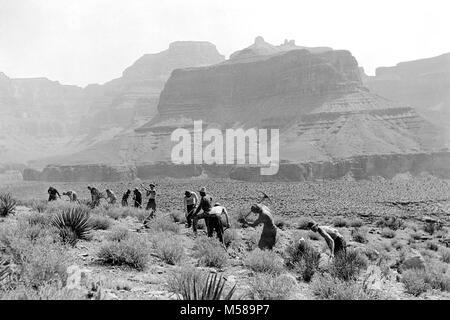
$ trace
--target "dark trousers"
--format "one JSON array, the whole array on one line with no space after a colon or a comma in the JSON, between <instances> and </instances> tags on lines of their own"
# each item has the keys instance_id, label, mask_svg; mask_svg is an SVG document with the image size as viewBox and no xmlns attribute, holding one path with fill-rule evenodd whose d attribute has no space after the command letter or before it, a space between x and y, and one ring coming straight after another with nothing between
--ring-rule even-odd
<instances>
[{"instance_id":1,"label":"dark trousers","mask_svg":"<svg viewBox=\"0 0 450 320\"><path fill-rule=\"evenodd\" d=\"M186 216L187 222L188 227L191 227L192 223L192 218L194 213L195 205L191 204L193 205L188 205L186 206L187 214Z\"/></svg>"},{"instance_id":2,"label":"dark trousers","mask_svg":"<svg viewBox=\"0 0 450 320\"><path fill-rule=\"evenodd\" d=\"M146 209L147 210L153 209L151 210L156 211L156 203L155 199L149 199Z\"/></svg>"},{"instance_id":3,"label":"dark trousers","mask_svg":"<svg viewBox=\"0 0 450 320\"><path fill-rule=\"evenodd\" d=\"M339 237L334 240L334 254L335 256L338 254L346 253L346 243L344 238Z\"/></svg>"},{"instance_id":4,"label":"dark trousers","mask_svg":"<svg viewBox=\"0 0 450 320\"><path fill-rule=\"evenodd\" d=\"M208 237L213 237L213 232L215 231L220 242L223 243L223 236L224 230L221 218L215 215L211 215L208 220L209 220Z\"/></svg>"},{"instance_id":5,"label":"dark trousers","mask_svg":"<svg viewBox=\"0 0 450 320\"><path fill-rule=\"evenodd\" d=\"M205 223L209 234L210 227L209 226L209 212L204 212L197 214L193 214L192 221L193 219L193 231L196 232L197 232L197 226L198 220L203 219L205 220Z\"/></svg>"},{"instance_id":6,"label":"dark trousers","mask_svg":"<svg viewBox=\"0 0 450 320\"><path fill-rule=\"evenodd\" d=\"M48 201L51 202L52 201L56 201L57 200L57 196L55 195L51 195L50 193Z\"/></svg>"}]
</instances>

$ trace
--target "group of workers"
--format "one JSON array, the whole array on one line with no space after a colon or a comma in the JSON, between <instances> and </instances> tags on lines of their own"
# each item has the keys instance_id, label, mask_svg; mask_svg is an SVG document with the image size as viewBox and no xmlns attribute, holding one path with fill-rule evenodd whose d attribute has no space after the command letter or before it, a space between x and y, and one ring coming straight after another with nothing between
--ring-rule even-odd
<instances>
[{"instance_id":1,"label":"group of workers","mask_svg":"<svg viewBox=\"0 0 450 320\"><path fill-rule=\"evenodd\" d=\"M223 234L225 229L230 227L230 223L227 209L219 203L213 204L213 198L207 194L206 188L204 186L199 190L200 200L195 191L185 191L184 196L184 207L186 211L186 227L193 229L194 235L197 235L198 225L199 219L204 219L207 230L208 237L213 237L214 233L222 244L224 244ZM277 228L275 224L273 216L269 208L262 202L271 200L264 192L262 197L257 204L252 205L248 214L241 219L244 226L256 227L262 224L263 226L261 236L257 247L263 250L272 250L276 242ZM344 238L337 229L327 226L321 226L312 221L307 224L308 229L318 233L324 238L329 248L331 253L330 257L346 252L346 242ZM157 207L156 204L156 184L150 184L148 188L141 184L141 187L145 190L148 202L145 210L151 211L150 215L144 220L144 227L148 228L148 222L155 217ZM98 206L102 198L106 199L110 204L117 204L117 198L113 191L109 189L106 190L106 196L94 187L88 186L91 196L91 203L92 207ZM143 198L140 190L136 187L133 191L133 206L137 208L142 208L142 202ZM62 197L55 188L51 187L48 189L49 201L54 201ZM71 190L63 193L63 195L68 197L71 202L79 202L78 197L75 191ZM129 188L122 196L122 206L129 206L128 200L132 192ZM256 218L252 223L247 220L250 214L255 214Z\"/></svg>"}]
</instances>

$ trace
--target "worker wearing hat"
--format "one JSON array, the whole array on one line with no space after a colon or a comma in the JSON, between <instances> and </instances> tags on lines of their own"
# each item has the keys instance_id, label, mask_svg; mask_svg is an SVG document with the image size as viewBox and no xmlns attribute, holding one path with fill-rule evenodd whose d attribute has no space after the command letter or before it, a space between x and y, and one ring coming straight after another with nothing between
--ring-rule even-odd
<instances>
[{"instance_id":1,"label":"worker wearing hat","mask_svg":"<svg viewBox=\"0 0 450 320\"><path fill-rule=\"evenodd\" d=\"M192 223L192 217L199 201L196 193L192 191L187 190L186 192L185 190L184 202L184 206L186 210L186 221L187 219L186 226L188 228L190 228Z\"/></svg>"},{"instance_id":2,"label":"worker wearing hat","mask_svg":"<svg viewBox=\"0 0 450 320\"><path fill-rule=\"evenodd\" d=\"M208 236L211 232L210 233L209 218L209 214L211 210L212 206L212 199L213 198L208 195L207 196L206 188L202 187L199 191L201 198L200 203L193 215L193 228L194 234L197 234L197 224L199 219L205 219L205 223L207 227L208 232ZM200 215L199 213L201 209L203 211Z\"/></svg>"}]
</instances>

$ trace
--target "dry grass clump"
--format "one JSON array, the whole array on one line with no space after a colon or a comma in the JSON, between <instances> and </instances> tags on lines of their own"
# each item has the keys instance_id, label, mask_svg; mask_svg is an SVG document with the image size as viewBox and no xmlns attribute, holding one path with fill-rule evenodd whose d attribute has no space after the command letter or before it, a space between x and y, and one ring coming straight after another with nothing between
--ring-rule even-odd
<instances>
[{"instance_id":1,"label":"dry grass clump","mask_svg":"<svg viewBox=\"0 0 450 320\"><path fill-rule=\"evenodd\" d=\"M172 265L176 265L180 263L185 255L184 248L182 244L180 239L173 235L167 234L163 234L163 237L154 242L154 246L157 254L159 258L168 264Z\"/></svg>"},{"instance_id":2,"label":"dry grass clump","mask_svg":"<svg viewBox=\"0 0 450 320\"><path fill-rule=\"evenodd\" d=\"M367 230L363 228L354 228L356 229L352 229L351 233L353 241L360 243L365 244L368 242L367 235Z\"/></svg>"},{"instance_id":3,"label":"dry grass clump","mask_svg":"<svg viewBox=\"0 0 450 320\"><path fill-rule=\"evenodd\" d=\"M17 207L17 201L8 193L4 193L6 194L0 194L0 217L6 217L15 213L16 205Z\"/></svg>"},{"instance_id":4,"label":"dry grass clump","mask_svg":"<svg viewBox=\"0 0 450 320\"><path fill-rule=\"evenodd\" d=\"M183 212L179 211L172 211L170 214L171 219L172 217L173 222L178 223L186 223L186 216Z\"/></svg>"},{"instance_id":5,"label":"dry grass clump","mask_svg":"<svg viewBox=\"0 0 450 320\"><path fill-rule=\"evenodd\" d=\"M89 222L94 230L107 230L112 226L112 222L111 221L107 216L95 215L91 215L89 221Z\"/></svg>"},{"instance_id":6,"label":"dry grass clump","mask_svg":"<svg viewBox=\"0 0 450 320\"><path fill-rule=\"evenodd\" d=\"M319 241L321 238L319 234L310 230L307 234L309 239L313 240L314 241Z\"/></svg>"},{"instance_id":7,"label":"dry grass clump","mask_svg":"<svg viewBox=\"0 0 450 320\"><path fill-rule=\"evenodd\" d=\"M143 222L148 215L148 211L145 210L140 208L130 207L123 207L113 206L107 208L109 209L105 211L105 214L114 220L117 220L122 219L127 217L131 217L136 218L139 222Z\"/></svg>"},{"instance_id":8,"label":"dry grass clump","mask_svg":"<svg viewBox=\"0 0 450 320\"><path fill-rule=\"evenodd\" d=\"M300 218L297 223L297 229L304 230L309 230L308 225L311 221L312 223L312 219L306 218L302 217L304 218Z\"/></svg>"},{"instance_id":9,"label":"dry grass clump","mask_svg":"<svg viewBox=\"0 0 450 320\"><path fill-rule=\"evenodd\" d=\"M318 269L321 255L319 251L312 246L308 241L302 239L298 239L291 242L286 249L285 253L286 255L285 262L288 268L292 269L299 273L304 281L309 282L314 274Z\"/></svg>"},{"instance_id":10,"label":"dry grass clump","mask_svg":"<svg viewBox=\"0 0 450 320\"><path fill-rule=\"evenodd\" d=\"M378 292L369 289L363 284L353 281L345 281L327 274L321 275L317 274L313 279L311 283L311 287L312 291L317 298L321 300L371 300L380 299Z\"/></svg>"},{"instance_id":11,"label":"dry grass clump","mask_svg":"<svg viewBox=\"0 0 450 320\"><path fill-rule=\"evenodd\" d=\"M341 280L346 281L355 280L360 275L361 271L367 268L368 262L366 256L362 254L358 251L353 249L348 249L346 253L336 255L331 264L330 268L330 272L332 276Z\"/></svg>"},{"instance_id":12,"label":"dry grass clump","mask_svg":"<svg viewBox=\"0 0 450 320\"><path fill-rule=\"evenodd\" d=\"M244 265L248 268L256 272L274 274L280 274L284 271L283 265L283 261L279 255L272 251L266 250L261 250L258 248L248 254L248 255L244 261Z\"/></svg>"},{"instance_id":13,"label":"dry grass clump","mask_svg":"<svg viewBox=\"0 0 450 320\"><path fill-rule=\"evenodd\" d=\"M145 240L137 236L133 236L121 241L111 241L101 247L97 254L97 256L101 262L108 265L127 266L136 269L140 271L144 270L147 264L149 255L149 249Z\"/></svg>"},{"instance_id":14,"label":"dry grass clump","mask_svg":"<svg viewBox=\"0 0 450 320\"><path fill-rule=\"evenodd\" d=\"M154 232L170 232L176 234L180 233L180 225L172 221L166 217L157 217L149 222L148 225Z\"/></svg>"},{"instance_id":15,"label":"dry grass clump","mask_svg":"<svg viewBox=\"0 0 450 320\"><path fill-rule=\"evenodd\" d=\"M248 297L252 300L287 300L296 284L295 279L289 276L285 275L257 274L249 280L249 288L247 293Z\"/></svg>"},{"instance_id":16,"label":"dry grass clump","mask_svg":"<svg viewBox=\"0 0 450 320\"><path fill-rule=\"evenodd\" d=\"M440 251L441 255L441 261L445 262L446 263L450 263L450 249L444 248L443 247Z\"/></svg>"},{"instance_id":17,"label":"dry grass clump","mask_svg":"<svg viewBox=\"0 0 450 320\"><path fill-rule=\"evenodd\" d=\"M227 264L228 257L227 253L220 242L215 238L199 237L195 242L193 250L194 250L194 257L198 259L198 264L209 267L222 268Z\"/></svg>"},{"instance_id":18,"label":"dry grass clump","mask_svg":"<svg viewBox=\"0 0 450 320\"><path fill-rule=\"evenodd\" d=\"M430 288L429 284L426 283L425 278L425 270L411 269L404 272L403 273L400 281L404 284L406 292L415 296L418 296L425 292L429 290Z\"/></svg>"},{"instance_id":19,"label":"dry grass clump","mask_svg":"<svg viewBox=\"0 0 450 320\"><path fill-rule=\"evenodd\" d=\"M341 217L336 217L333 221L333 223L332 221L334 227L348 227L349 225L349 223L345 218Z\"/></svg>"},{"instance_id":20,"label":"dry grass clump","mask_svg":"<svg viewBox=\"0 0 450 320\"><path fill-rule=\"evenodd\" d=\"M119 242L127 239L131 236L131 232L127 229L126 228L116 227L118 228L114 228L108 235L107 233L106 239L109 241L115 241Z\"/></svg>"},{"instance_id":21,"label":"dry grass clump","mask_svg":"<svg viewBox=\"0 0 450 320\"><path fill-rule=\"evenodd\" d=\"M223 236L224 240L224 242L227 248L230 247L237 247L242 242L242 238L238 231L235 229L226 229Z\"/></svg>"},{"instance_id":22,"label":"dry grass clump","mask_svg":"<svg viewBox=\"0 0 450 320\"><path fill-rule=\"evenodd\" d=\"M363 226L363 221L361 219L355 218L357 219L352 219L350 222L350 227L357 228L359 228Z\"/></svg>"},{"instance_id":23,"label":"dry grass clump","mask_svg":"<svg viewBox=\"0 0 450 320\"><path fill-rule=\"evenodd\" d=\"M381 232L381 235L382 237L390 239L395 238L396 234L397 233L393 230L388 228L384 228Z\"/></svg>"},{"instance_id":24,"label":"dry grass clump","mask_svg":"<svg viewBox=\"0 0 450 320\"><path fill-rule=\"evenodd\" d=\"M285 230L289 228L290 226L290 224L284 219L280 217L276 217L274 222L276 227L277 227L282 230Z\"/></svg>"},{"instance_id":25,"label":"dry grass clump","mask_svg":"<svg viewBox=\"0 0 450 320\"><path fill-rule=\"evenodd\" d=\"M404 227L404 221L399 218L394 216L390 216L388 217L384 217L379 220L376 222L376 226L380 228L388 228L395 231Z\"/></svg>"}]
</instances>

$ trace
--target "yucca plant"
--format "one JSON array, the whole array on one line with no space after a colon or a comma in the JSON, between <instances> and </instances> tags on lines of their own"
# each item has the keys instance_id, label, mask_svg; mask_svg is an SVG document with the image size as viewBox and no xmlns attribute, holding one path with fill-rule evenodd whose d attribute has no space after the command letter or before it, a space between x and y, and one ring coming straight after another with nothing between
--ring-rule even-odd
<instances>
[{"instance_id":1,"label":"yucca plant","mask_svg":"<svg viewBox=\"0 0 450 320\"><path fill-rule=\"evenodd\" d=\"M11 194L7 193L8 194L0 194L0 217L5 217L9 215L11 215L15 213L16 206L17 204L16 199L12 198Z\"/></svg>"},{"instance_id":2,"label":"yucca plant","mask_svg":"<svg viewBox=\"0 0 450 320\"><path fill-rule=\"evenodd\" d=\"M90 220L89 212L83 208L78 206L77 207L67 208L55 214L52 220L52 225L59 229L61 238L62 238L63 242L68 243L74 246L78 240L89 240L92 227Z\"/></svg>"},{"instance_id":3,"label":"yucca plant","mask_svg":"<svg viewBox=\"0 0 450 320\"><path fill-rule=\"evenodd\" d=\"M234 294L236 289L236 285L225 295L223 297L223 291L225 284L226 280L221 276L219 278L217 274L210 274L205 282L202 281L195 277L191 278L193 281L186 282L181 295L182 300L231 300Z\"/></svg>"},{"instance_id":4,"label":"yucca plant","mask_svg":"<svg viewBox=\"0 0 450 320\"><path fill-rule=\"evenodd\" d=\"M0 260L0 282L7 278L10 274L11 272L10 268L5 261Z\"/></svg>"}]
</instances>

